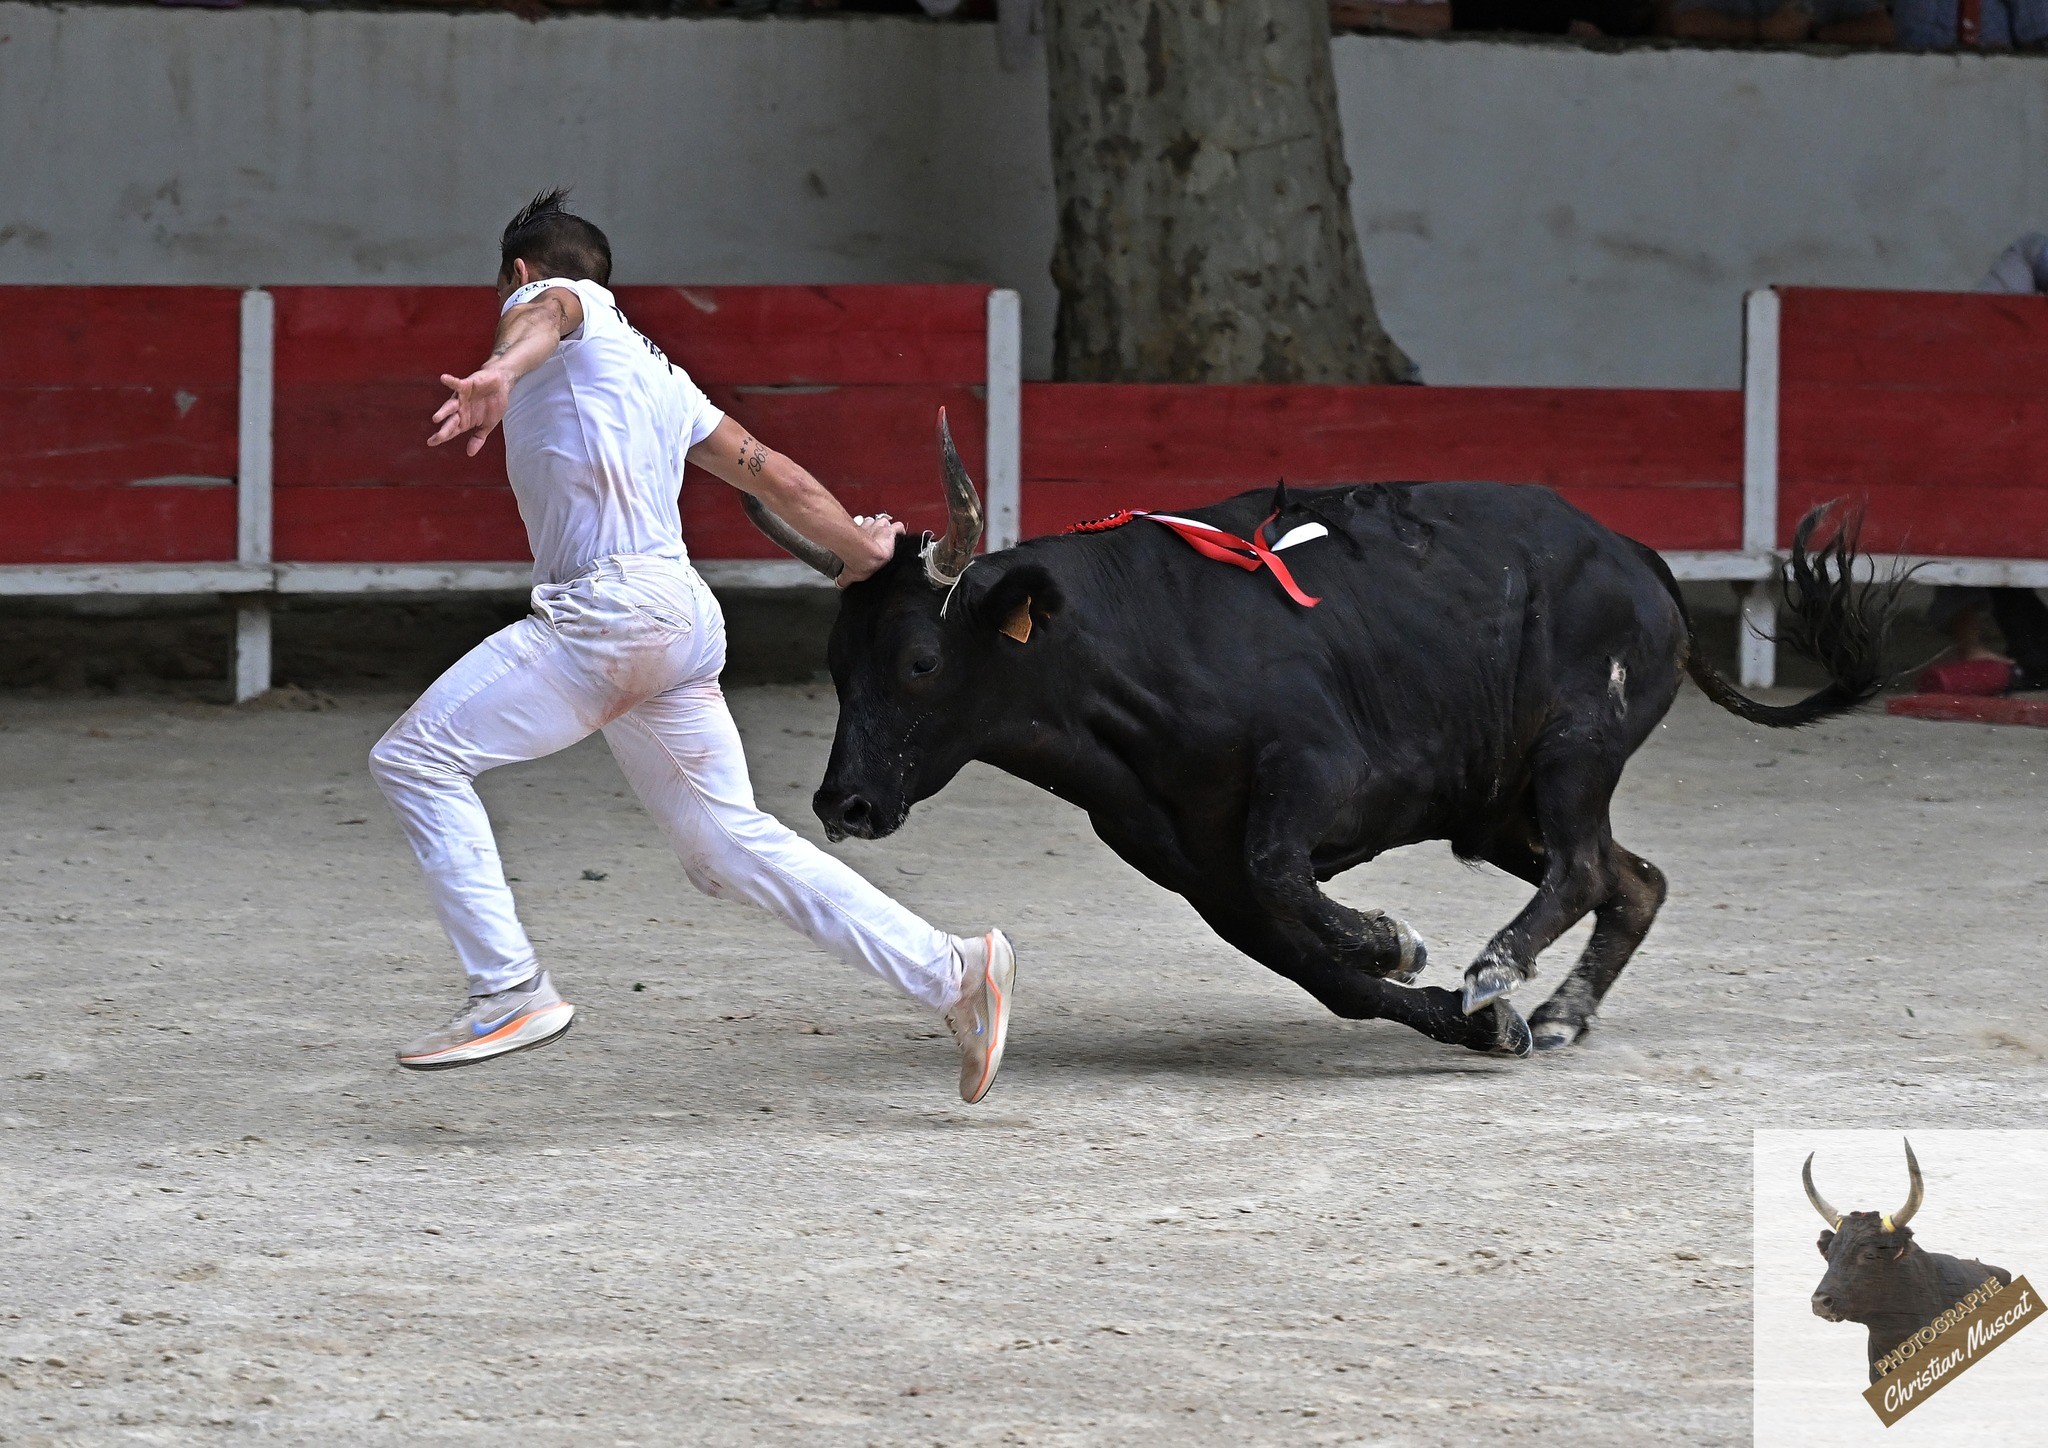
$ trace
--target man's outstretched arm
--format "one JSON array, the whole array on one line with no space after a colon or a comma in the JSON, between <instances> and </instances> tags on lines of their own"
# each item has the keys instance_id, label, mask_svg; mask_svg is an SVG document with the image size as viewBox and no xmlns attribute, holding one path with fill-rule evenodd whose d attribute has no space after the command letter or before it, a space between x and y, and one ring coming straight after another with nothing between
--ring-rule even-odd
<instances>
[{"instance_id":1,"label":"man's outstretched arm","mask_svg":"<svg viewBox=\"0 0 2048 1448\"><path fill-rule=\"evenodd\" d=\"M444 374L440 381L454 393L433 416L439 428L427 441L433 447L468 433L467 454L475 456L504 415L513 383L548 360L561 340L583 324L582 300L569 287L551 286L532 301L505 310L499 322L494 349L482 366L465 378Z\"/></svg>"},{"instance_id":2,"label":"man's outstretched arm","mask_svg":"<svg viewBox=\"0 0 2048 1448\"><path fill-rule=\"evenodd\" d=\"M882 514L871 520L855 520L814 476L787 457L766 448L728 415L711 434L688 452L688 460L756 498L805 537L836 554L846 566L837 581L840 587L868 578L893 557L896 536L905 531L902 524Z\"/></svg>"}]
</instances>

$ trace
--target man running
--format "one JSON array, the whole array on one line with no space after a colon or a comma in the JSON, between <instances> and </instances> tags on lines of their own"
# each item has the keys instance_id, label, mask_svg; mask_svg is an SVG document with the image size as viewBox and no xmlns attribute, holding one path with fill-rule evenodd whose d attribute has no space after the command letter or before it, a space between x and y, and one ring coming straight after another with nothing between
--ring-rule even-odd
<instances>
[{"instance_id":1,"label":"man running","mask_svg":"<svg viewBox=\"0 0 2048 1448\"><path fill-rule=\"evenodd\" d=\"M472 375L441 377L453 395L437 410L430 446L467 436L471 456L502 421L509 475L536 561L531 614L487 639L445 673L372 749L370 768L409 836L443 926L469 979L469 1000L451 1021L398 1052L400 1065L421 1071L467 1065L558 1039L574 1019L522 929L474 778L485 769L553 754L600 729L642 804L658 820L698 889L767 908L820 945L942 1013L961 1051L960 1095L971 1104L987 1093L1003 1053L1016 964L1002 931L967 940L943 934L756 807L739 738L717 681L727 652L721 608L687 560L677 502L685 457L760 502L844 562L841 586L868 577L892 556L900 522L852 518L812 476L717 410L683 371L629 324L608 290L611 250L601 230L564 209L560 190L537 196L504 229L497 287L502 306L493 352Z\"/></svg>"}]
</instances>

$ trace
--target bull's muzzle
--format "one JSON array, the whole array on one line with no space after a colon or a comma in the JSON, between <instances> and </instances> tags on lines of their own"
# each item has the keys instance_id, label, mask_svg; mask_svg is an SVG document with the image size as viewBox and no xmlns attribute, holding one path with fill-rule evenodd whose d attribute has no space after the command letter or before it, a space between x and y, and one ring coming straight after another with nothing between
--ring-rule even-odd
<instances>
[{"instance_id":1,"label":"bull's muzzle","mask_svg":"<svg viewBox=\"0 0 2048 1448\"><path fill-rule=\"evenodd\" d=\"M1817 1290L1812 1296L1812 1311L1816 1316L1832 1322L1844 1321L1843 1315L1835 1307L1829 1294Z\"/></svg>"},{"instance_id":2,"label":"bull's muzzle","mask_svg":"<svg viewBox=\"0 0 2048 1448\"><path fill-rule=\"evenodd\" d=\"M822 787L813 796L813 810L825 827L827 838L836 843L846 838L876 839L890 832L900 820L885 820L872 801L858 792Z\"/></svg>"}]
</instances>

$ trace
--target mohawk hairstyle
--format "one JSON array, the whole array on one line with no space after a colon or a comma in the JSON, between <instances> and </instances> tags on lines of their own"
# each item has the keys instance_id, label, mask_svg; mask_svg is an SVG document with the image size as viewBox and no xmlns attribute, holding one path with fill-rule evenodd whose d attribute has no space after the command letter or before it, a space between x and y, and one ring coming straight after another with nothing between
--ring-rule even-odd
<instances>
[{"instance_id":1,"label":"mohawk hairstyle","mask_svg":"<svg viewBox=\"0 0 2048 1448\"><path fill-rule=\"evenodd\" d=\"M601 285L609 285L612 258L607 237L597 226L568 212L564 204L569 188L557 187L534 196L508 223L501 238L501 273L509 272L515 259L524 260L541 275L593 280Z\"/></svg>"}]
</instances>

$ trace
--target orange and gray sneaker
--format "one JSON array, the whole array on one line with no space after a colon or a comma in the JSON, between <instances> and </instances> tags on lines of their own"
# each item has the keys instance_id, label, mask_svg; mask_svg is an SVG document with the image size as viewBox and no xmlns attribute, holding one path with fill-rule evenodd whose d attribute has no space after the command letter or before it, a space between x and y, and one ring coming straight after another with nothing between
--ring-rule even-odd
<instances>
[{"instance_id":1,"label":"orange and gray sneaker","mask_svg":"<svg viewBox=\"0 0 2048 1448\"><path fill-rule=\"evenodd\" d=\"M944 1018L961 1052L960 1096L973 1105L985 1096L997 1073L1004 1050L1016 971L1015 953L1009 939L998 929L978 939L953 938L953 948L962 963L961 995Z\"/></svg>"},{"instance_id":2,"label":"orange and gray sneaker","mask_svg":"<svg viewBox=\"0 0 2048 1448\"><path fill-rule=\"evenodd\" d=\"M398 1053L398 1064L412 1070L438 1070L473 1064L509 1053L543 1045L560 1038L571 1025L576 1010L558 994L546 973L541 971L527 987L469 998L463 1010L444 1026L424 1036Z\"/></svg>"}]
</instances>

